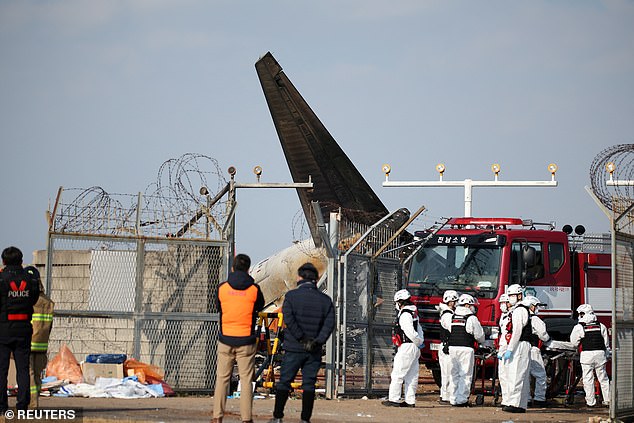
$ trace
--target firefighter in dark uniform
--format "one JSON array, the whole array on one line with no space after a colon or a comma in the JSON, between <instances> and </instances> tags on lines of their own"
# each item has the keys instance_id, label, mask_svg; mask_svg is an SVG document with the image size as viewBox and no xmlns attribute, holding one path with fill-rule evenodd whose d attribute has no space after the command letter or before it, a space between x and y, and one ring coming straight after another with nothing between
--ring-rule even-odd
<instances>
[{"instance_id":1,"label":"firefighter in dark uniform","mask_svg":"<svg viewBox=\"0 0 634 423\"><path fill-rule=\"evenodd\" d=\"M0 413L8 410L7 379L11 352L14 356L17 376L18 390L16 408L20 410L26 410L29 404L30 396L30 386L29 365L32 330L31 319L33 312L33 305L37 302L39 295L39 274L34 267L22 268L23 254L17 247L8 247L1 254L4 267L0 273Z\"/></svg>"},{"instance_id":2,"label":"firefighter in dark uniform","mask_svg":"<svg viewBox=\"0 0 634 423\"><path fill-rule=\"evenodd\" d=\"M594 387L594 375L595 373L600 384L604 402L603 405L609 405L610 394L609 393L609 380L606 371L606 366L608 353L609 343L608 331L605 325L597 321L597 318L592 308L589 304L582 304L577 309L579 323L573 329L570 336L570 342L576 347L581 345L580 360L583 376L583 384L586 397L586 403L588 407L596 407L596 401Z\"/></svg>"}]
</instances>

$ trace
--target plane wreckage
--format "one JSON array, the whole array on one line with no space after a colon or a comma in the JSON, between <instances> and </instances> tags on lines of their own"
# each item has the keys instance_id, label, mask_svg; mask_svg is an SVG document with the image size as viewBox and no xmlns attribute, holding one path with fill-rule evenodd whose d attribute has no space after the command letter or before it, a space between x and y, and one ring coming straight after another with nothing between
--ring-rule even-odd
<instances>
[{"instance_id":1,"label":"plane wreckage","mask_svg":"<svg viewBox=\"0 0 634 423\"><path fill-rule=\"evenodd\" d=\"M330 212L339 212L348 220L370 226L388 215L388 210L301 95L270 52L256 62L255 66L293 181L300 182L312 179L313 190L297 189L300 202L309 227L311 238L298 243L262 261L253 267L252 275L261 288L268 304L280 306L284 293L296 286L296 271L301 264L308 261L312 262L323 276L327 267L326 250L320 237L318 227L319 221L328 221ZM401 227L410 217L409 211L403 208L394 213L382 223L395 230ZM346 234L349 246L361 234ZM406 231L402 236L412 238Z\"/></svg>"}]
</instances>

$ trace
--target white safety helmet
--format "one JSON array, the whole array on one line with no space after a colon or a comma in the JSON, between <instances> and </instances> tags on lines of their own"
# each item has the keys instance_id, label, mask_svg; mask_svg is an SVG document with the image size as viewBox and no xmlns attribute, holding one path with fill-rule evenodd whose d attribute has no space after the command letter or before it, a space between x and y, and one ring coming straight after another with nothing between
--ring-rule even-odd
<instances>
[{"instance_id":1,"label":"white safety helmet","mask_svg":"<svg viewBox=\"0 0 634 423\"><path fill-rule=\"evenodd\" d=\"M577 313L584 313L584 314L588 313L592 313L594 312L592 306L589 304L582 304L576 309Z\"/></svg>"},{"instance_id":2,"label":"white safety helmet","mask_svg":"<svg viewBox=\"0 0 634 423\"><path fill-rule=\"evenodd\" d=\"M582 304L577 308L578 318L579 323L591 323L597 320L596 316L591 305L587 304Z\"/></svg>"},{"instance_id":3,"label":"white safety helmet","mask_svg":"<svg viewBox=\"0 0 634 423\"><path fill-rule=\"evenodd\" d=\"M506 293L508 296L512 295L523 294L523 289L521 285L517 284L513 284L509 286Z\"/></svg>"},{"instance_id":4,"label":"white safety helmet","mask_svg":"<svg viewBox=\"0 0 634 423\"><path fill-rule=\"evenodd\" d=\"M506 293L509 299L509 303L513 306L517 305L518 299L518 295L523 295L523 289L521 285L517 284L513 284L508 287L508 288Z\"/></svg>"},{"instance_id":5,"label":"white safety helmet","mask_svg":"<svg viewBox=\"0 0 634 423\"><path fill-rule=\"evenodd\" d=\"M458 293L454 290L448 290L444 292L442 301L446 304L452 301L458 301L459 297Z\"/></svg>"},{"instance_id":6,"label":"white safety helmet","mask_svg":"<svg viewBox=\"0 0 634 423\"><path fill-rule=\"evenodd\" d=\"M407 289L401 289L394 294L394 300L395 302L402 301L409 299L411 296L411 295Z\"/></svg>"},{"instance_id":7,"label":"white safety helmet","mask_svg":"<svg viewBox=\"0 0 634 423\"><path fill-rule=\"evenodd\" d=\"M500 310L504 313L508 312L508 303L509 299L507 294L501 294L501 296L499 298Z\"/></svg>"},{"instance_id":8,"label":"white safety helmet","mask_svg":"<svg viewBox=\"0 0 634 423\"><path fill-rule=\"evenodd\" d=\"M474 306L478 304L478 303L477 299L472 296L468 294L461 294L459 298L457 304L460 306L468 306L472 305Z\"/></svg>"},{"instance_id":9,"label":"white safety helmet","mask_svg":"<svg viewBox=\"0 0 634 423\"><path fill-rule=\"evenodd\" d=\"M531 306L537 306L540 304L540 300L536 297L531 295L527 295L522 301L523 304L530 307Z\"/></svg>"}]
</instances>

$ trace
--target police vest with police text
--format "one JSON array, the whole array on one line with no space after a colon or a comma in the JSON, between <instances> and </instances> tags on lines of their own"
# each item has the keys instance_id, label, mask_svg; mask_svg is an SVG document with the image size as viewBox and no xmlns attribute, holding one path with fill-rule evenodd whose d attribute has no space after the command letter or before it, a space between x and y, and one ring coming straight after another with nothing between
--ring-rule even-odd
<instances>
[{"instance_id":1,"label":"police vest with police text","mask_svg":"<svg viewBox=\"0 0 634 423\"><path fill-rule=\"evenodd\" d=\"M471 334L467 332L466 328L466 324L469 318L477 318L471 314L466 316L454 314L452 318L451 329L448 342L449 346L458 346L474 348L476 342L475 337Z\"/></svg>"},{"instance_id":2,"label":"police vest with police text","mask_svg":"<svg viewBox=\"0 0 634 423\"><path fill-rule=\"evenodd\" d=\"M601 333L601 324L598 322L591 323L580 323L584 330L584 336L581 340L581 345L582 351L592 351L605 350L606 346L603 337Z\"/></svg>"},{"instance_id":3,"label":"police vest with police text","mask_svg":"<svg viewBox=\"0 0 634 423\"><path fill-rule=\"evenodd\" d=\"M19 337L26 336L30 337L32 333L32 328L30 320L33 313L33 306L39 296L39 275L36 270L27 271L20 266L7 266L0 273L0 332L6 336L14 336Z\"/></svg>"}]
</instances>

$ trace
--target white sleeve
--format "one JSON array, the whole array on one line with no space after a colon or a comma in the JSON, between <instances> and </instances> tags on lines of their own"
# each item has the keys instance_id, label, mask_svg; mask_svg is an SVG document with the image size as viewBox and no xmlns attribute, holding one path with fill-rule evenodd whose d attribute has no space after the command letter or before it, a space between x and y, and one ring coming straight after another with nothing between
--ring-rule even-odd
<instances>
[{"instance_id":1,"label":"white sleeve","mask_svg":"<svg viewBox=\"0 0 634 423\"><path fill-rule=\"evenodd\" d=\"M513 332L512 333L511 338L508 344L508 350L514 352L519 344L523 328L528 324L528 318L529 320L528 311L523 307L516 307L513 311L511 315Z\"/></svg>"},{"instance_id":2,"label":"white sleeve","mask_svg":"<svg viewBox=\"0 0 634 423\"><path fill-rule=\"evenodd\" d=\"M418 331L414 329L413 318L411 314L406 312L400 314L399 320L399 324L404 333L412 342L418 346L422 345L423 339L418 336ZM419 327L420 330L420 324Z\"/></svg>"},{"instance_id":3,"label":"white sleeve","mask_svg":"<svg viewBox=\"0 0 634 423\"><path fill-rule=\"evenodd\" d=\"M540 341L547 342L551 339L547 332L545 323L542 319L537 316L531 316L532 332L539 337Z\"/></svg>"},{"instance_id":4,"label":"white sleeve","mask_svg":"<svg viewBox=\"0 0 634 423\"><path fill-rule=\"evenodd\" d=\"M603 324L601 324L601 333L603 337L605 343L606 349L609 349L610 347L610 341L608 332L607 327Z\"/></svg>"},{"instance_id":5,"label":"white sleeve","mask_svg":"<svg viewBox=\"0 0 634 423\"><path fill-rule=\"evenodd\" d=\"M450 313L446 313L441 316L440 321L441 326L445 329L449 331L451 331L451 324L452 314Z\"/></svg>"},{"instance_id":6,"label":"white sleeve","mask_svg":"<svg viewBox=\"0 0 634 423\"><path fill-rule=\"evenodd\" d=\"M472 316L467 319L465 330L466 329L467 333L472 334L477 342L481 344L485 341L485 334L483 329L479 321L476 316Z\"/></svg>"},{"instance_id":7,"label":"white sleeve","mask_svg":"<svg viewBox=\"0 0 634 423\"><path fill-rule=\"evenodd\" d=\"M570 341L576 349L585 335L583 328L580 324L576 324L571 332L570 339Z\"/></svg>"}]
</instances>

